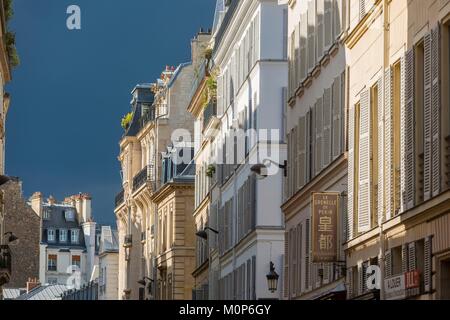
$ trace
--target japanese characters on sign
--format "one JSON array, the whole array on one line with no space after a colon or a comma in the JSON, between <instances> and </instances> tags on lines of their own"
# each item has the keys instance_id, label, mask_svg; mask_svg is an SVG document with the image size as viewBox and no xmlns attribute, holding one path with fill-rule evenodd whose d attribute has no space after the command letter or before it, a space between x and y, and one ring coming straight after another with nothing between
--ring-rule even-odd
<instances>
[{"instance_id":1,"label":"japanese characters on sign","mask_svg":"<svg viewBox=\"0 0 450 320\"><path fill-rule=\"evenodd\" d=\"M312 246L313 263L319 263L336 262L338 259L338 221L339 201L340 195L337 193L312 193Z\"/></svg>"}]
</instances>

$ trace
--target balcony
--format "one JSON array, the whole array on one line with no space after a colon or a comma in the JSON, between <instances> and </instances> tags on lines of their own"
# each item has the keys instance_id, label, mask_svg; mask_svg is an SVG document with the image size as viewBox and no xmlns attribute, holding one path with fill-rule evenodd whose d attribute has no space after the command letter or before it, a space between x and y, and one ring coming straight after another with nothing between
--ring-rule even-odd
<instances>
[{"instance_id":1,"label":"balcony","mask_svg":"<svg viewBox=\"0 0 450 320\"><path fill-rule=\"evenodd\" d=\"M154 167L153 165L149 165L145 167L133 178L133 188L132 186L133 193L148 182L155 182L155 176Z\"/></svg>"},{"instance_id":2,"label":"balcony","mask_svg":"<svg viewBox=\"0 0 450 320\"><path fill-rule=\"evenodd\" d=\"M10 280L12 270L12 266L11 251L8 245L3 245L1 246L0 247L0 286L1 286L9 282Z\"/></svg>"},{"instance_id":3,"label":"balcony","mask_svg":"<svg viewBox=\"0 0 450 320\"><path fill-rule=\"evenodd\" d=\"M116 195L115 200L115 206L116 208L120 206L124 201L124 191L123 189Z\"/></svg>"},{"instance_id":4,"label":"balcony","mask_svg":"<svg viewBox=\"0 0 450 320\"><path fill-rule=\"evenodd\" d=\"M130 234L126 234L124 238L124 242L123 246L127 248L130 247L132 247L132 235Z\"/></svg>"},{"instance_id":5,"label":"balcony","mask_svg":"<svg viewBox=\"0 0 450 320\"><path fill-rule=\"evenodd\" d=\"M209 76L209 72L207 71L206 64L206 60L204 60L202 64L199 67L199 69L192 84L191 90L190 93L190 99L188 100L192 101L192 99L195 95L197 92L198 88L202 81L206 76Z\"/></svg>"},{"instance_id":6,"label":"balcony","mask_svg":"<svg viewBox=\"0 0 450 320\"><path fill-rule=\"evenodd\" d=\"M213 100L215 101L210 101L208 105L205 108L203 112L203 134L205 138L209 138L209 137L214 135L214 133L213 129L215 129L219 123L220 122L218 118L217 117L217 101Z\"/></svg>"}]
</instances>

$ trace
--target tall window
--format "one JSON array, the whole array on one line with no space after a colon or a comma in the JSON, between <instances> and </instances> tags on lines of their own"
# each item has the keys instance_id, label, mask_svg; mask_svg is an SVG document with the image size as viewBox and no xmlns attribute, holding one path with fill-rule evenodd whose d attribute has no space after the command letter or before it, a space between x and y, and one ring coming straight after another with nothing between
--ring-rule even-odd
<instances>
[{"instance_id":1,"label":"tall window","mask_svg":"<svg viewBox=\"0 0 450 320\"><path fill-rule=\"evenodd\" d=\"M443 185L443 189L450 188L450 22L448 22L446 26L442 28L443 32L441 39L442 39L443 60L442 71L442 77L441 82L443 86L441 90L442 94L442 121L441 119L442 129L443 143L442 162L443 166L442 171L445 175L442 180L447 182Z\"/></svg>"},{"instance_id":2,"label":"tall window","mask_svg":"<svg viewBox=\"0 0 450 320\"><path fill-rule=\"evenodd\" d=\"M59 230L59 241L65 243L63 242L67 242L67 235L68 231L64 229L60 229L62 230Z\"/></svg>"},{"instance_id":3,"label":"tall window","mask_svg":"<svg viewBox=\"0 0 450 320\"><path fill-rule=\"evenodd\" d=\"M47 238L48 242L55 242L56 240L56 233L55 229L48 229L47 232Z\"/></svg>"},{"instance_id":4,"label":"tall window","mask_svg":"<svg viewBox=\"0 0 450 320\"><path fill-rule=\"evenodd\" d=\"M72 229L71 232L71 243L76 244L80 243L79 242L79 230L77 229Z\"/></svg>"},{"instance_id":5,"label":"tall window","mask_svg":"<svg viewBox=\"0 0 450 320\"><path fill-rule=\"evenodd\" d=\"M357 217L358 217L359 190L359 169L360 147L360 103L357 103L355 106L354 132L354 203L354 214L353 212L354 220L353 218L354 223L353 227L357 229L356 226L358 221Z\"/></svg>"},{"instance_id":6,"label":"tall window","mask_svg":"<svg viewBox=\"0 0 450 320\"><path fill-rule=\"evenodd\" d=\"M81 266L81 257L78 255L74 255L73 257L72 255L72 260L71 264L72 264L73 271L80 270Z\"/></svg>"},{"instance_id":7,"label":"tall window","mask_svg":"<svg viewBox=\"0 0 450 320\"><path fill-rule=\"evenodd\" d=\"M423 202L424 198L424 121L424 46L424 42L422 41L416 46L415 59L415 124L415 158L416 166L415 170L416 174L416 188L415 192L416 196L416 203L419 204Z\"/></svg>"},{"instance_id":8,"label":"tall window","mask_svg":"<svg viewBox=\"0 0 450 320\"><path fill-rule=\"evenodd\" d=\"M399 62L394 65L393 86L393 151L392 149L394 162L393 165L394 170L393 175L393 200L394 206L393 211L396 216L399 213L400 207L401 190L400 185L401 179L400 175L401 171L401 137L400 139L401 128L401 63Z\"/></svg>"},{"instance_id":9,"label":"tall window","mask_svg":"<svg viewBox=\"0 0 450 320\"><path fill-rule=\"evenodd\" d=\"M372 153L370 159L371 185L371 193L370 197L371 201L371 226L378 226L378 187L378 152L378 113L379 103L378 99L379 89L377 84L371 90L371 100L370 104L371 120L371 126L370 130L371 140L371 151Z\"/></svg>"},{"instance_id":10,"label":"tall window","mask_svg":"<svg viewBox=\"0 0 450 320\"><path fill-rule=\"evenodd\" d=\"M47 270L50 271L57 271L57 255L48 255L48 266Z\"/></svg>"}]
</instances>

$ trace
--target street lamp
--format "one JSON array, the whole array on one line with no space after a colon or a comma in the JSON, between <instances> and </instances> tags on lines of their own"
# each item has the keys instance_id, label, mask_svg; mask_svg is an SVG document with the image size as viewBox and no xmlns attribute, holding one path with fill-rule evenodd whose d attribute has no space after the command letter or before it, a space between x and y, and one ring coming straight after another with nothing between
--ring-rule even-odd
<instances>
[{"instance_id":1,"label":"street lamp","mask_svg":"<svg viewBox=\"0 0 450 320\"><path fill-rule=\"evenodd\" d=\"M265 160L264 160L262 164L257 164L251 167L250 170L258 176L259 176L263 179L267 177L268 176L267 171L267 167L273 164L277 166L284 171L284 176L287 177L287 161L284 161L284 164L280 164L273 161L274 160L267 159Z\"/></svg>"},{"instance_id":2,"label":"street lamp","mask_svg":"<svg viewBox=\"0 0 450 320\"><path fill-rule=\"evenodd\" d=\"M277 291L277 288L279 276L275 271L275 267L273 262L270 262L270 272L267 274L268 288L271 293L273 293Z\"/></svg>"},{"instance_id":3,"label":"street lamp","mask_svg":"<svg viewBox=\"0 0 450 320\"><path fill-rule=\"evenodd\" d=\"M215 233L215 234L219 234L219 231L218 231L214 229L209 227L205 227L207 228L204 228L204 230L199 231L196 233L196 237L197 236L205 240L207 240L208 236L208 233L205 231L209 230Z\"/></svg>"}]
</instances>

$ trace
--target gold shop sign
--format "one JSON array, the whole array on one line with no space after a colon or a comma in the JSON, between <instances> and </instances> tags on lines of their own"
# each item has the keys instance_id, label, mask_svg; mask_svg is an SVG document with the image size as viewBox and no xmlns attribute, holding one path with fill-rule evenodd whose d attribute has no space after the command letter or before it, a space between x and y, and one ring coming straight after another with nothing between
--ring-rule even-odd
<instances>
[{"instance_id":1,"label":"gold shop sign","mask_svg":"<svg viewBox=\"0 0 450 320\"><path fill-rule=\"evenodd\" d=\"M314 263L325 263L338 261L338 225L339 205L340 193L312 193L312 254Z\"/></svg>"}]
</instances>

